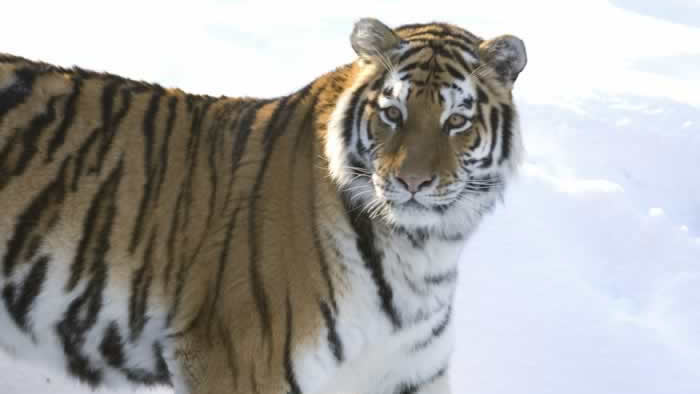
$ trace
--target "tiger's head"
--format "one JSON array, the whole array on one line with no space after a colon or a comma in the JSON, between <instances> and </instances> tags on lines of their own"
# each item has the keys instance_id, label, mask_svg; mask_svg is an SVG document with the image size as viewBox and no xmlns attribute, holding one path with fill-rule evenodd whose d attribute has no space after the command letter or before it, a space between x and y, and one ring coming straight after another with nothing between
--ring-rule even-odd
<instances>
[{"instance_id":1,"label":"tiger's head","mask_svg":"<svg viewBox=\"0 0 700 394\"><path fill-rule=\"evenodd\" d=\"M352 46L360 57L353 65L352 86L341 95L330 119L326 150L332 176L341 186L348 198L374 218L381 218L391 225L406 228L458 230L474 222L494 205L503 191L506 182L518 165L522 152L518 118L511 93L515 80L527 63L524 42L513 36L503 36L490 40L483 40L460 28L445 24L406 25L393 30L375 19L362 19L356 24L351 36Z\"/></svg>"}]
</instances>

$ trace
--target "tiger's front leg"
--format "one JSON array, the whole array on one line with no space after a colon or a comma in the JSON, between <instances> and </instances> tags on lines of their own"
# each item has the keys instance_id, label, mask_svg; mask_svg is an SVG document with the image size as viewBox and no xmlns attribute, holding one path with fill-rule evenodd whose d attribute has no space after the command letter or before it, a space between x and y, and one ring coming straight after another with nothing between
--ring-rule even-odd
<instances>
[{"instance_id":1,"label":"tiger's front leg","mask_svg":"<svg viewBox=\"0 0 700 394\"><path fill-rule=\"evenodd\" d=\"M301 394L297 382L291 383L283 361L274 347L270 354L268 346L250 337L235 337L217 322L206 327L197 327L178 338L174 356L173 383L176 394Z\"/></svg>"},{"instance_id":2,"label":"tiger's front leg","mask_svg":"<svg viewBox=\"0 0 700 394\"><path fill-rule=\"evenodd\" d=\"M432 379L432 380L421 385L413 384L415 385L403 385L395 389L392 394L451 394L452 392L450 387L448 373L445 371Z\"/></svg>"},{"instance_id":3,"label":"tiger's front leg","mask_svg":"<svg viewBox=\"0 0 700 394\"><path fill-rule=\"evenodd\" d=\"M454 347L453 324L446 320L443 312L396 333L383 342L370 345L361 357L345 362L320 390L314 391L315 394L450 394L448 371L450 357Z\"/></svg>"}]
</instances>

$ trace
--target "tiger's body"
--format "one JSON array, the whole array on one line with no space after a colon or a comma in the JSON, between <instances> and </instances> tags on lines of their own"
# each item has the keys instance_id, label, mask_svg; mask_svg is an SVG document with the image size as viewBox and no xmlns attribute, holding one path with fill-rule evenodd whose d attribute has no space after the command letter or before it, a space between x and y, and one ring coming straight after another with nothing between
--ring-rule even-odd
<instances>
[{"instance_id":1,"label":"tiger's body","mask_svg":"<svg viewBox=\"0 0 700 394\"><path fill-rule=\"evenodd\" d=\"M451 313L457 274L457 258L463 243L499 197L520 156L520 135L510 89L524 62L524 47L512 37L486 42L461 29L445 24L411 25L393 31L373 19L356 24L352 43L361 58L319 78L294 94L271 100L202 97L114 76L75 69L68 70L8 55L0 55L0 257L0 347L21 357L50 363L92 386L120 384L173 384L177 393L449 393L447 368L453 344ZM464 131L448 128L468 119Z\"/></svg>"}]
</instances>

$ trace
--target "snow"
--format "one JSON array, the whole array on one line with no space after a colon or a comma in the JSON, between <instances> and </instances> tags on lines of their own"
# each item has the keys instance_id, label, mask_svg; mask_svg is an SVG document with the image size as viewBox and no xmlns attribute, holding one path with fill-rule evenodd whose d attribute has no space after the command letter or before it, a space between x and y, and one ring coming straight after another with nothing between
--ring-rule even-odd
<instances>
[{"instance_id":1,"label":"snow","mask_svg":"<svg viewBox=\"0 0 700 394\"><path fill-rule=\"evenodd\" d=\"M453 393L504 394L700 394L700 129L700 17L698 0L650 1L491 1L472 6L461 0L427 10L423 0L403 0L400 7L389 2L357 0L351 10L324 2L302 6L293 2L271 6L255 2L201 1L194 7L183 2L153 1L118 5L106 20L94 2L45 2L37 14L35 1L13 3L14 15L32 15L32 31L24 18L8 18L0 26L4 51L66 65L77 64L200 93L269 96L289 92L353 56L347 39L354 19L373 15L391 24L445 19L487 36L513 32L525 40L530 62L516 84L528 157L504 201L467 244L462 258L457 306L458 342L452 370ZM91 392L58 374L0 355L0 394ZM68 23L60 17L69 15L79 8L81 23ZM169 394L167 389L137 391ZM285 58L284 71L279 72L280 58ZM250 75L265 75L263 83Z\"/></svg>"},{"instance_id":2,"label":"snow","mask_svg":"<svg viewBox=\"0 0 700 394\"><path fill-rule=\"evenodd\" d=\"M700 245L700 178L696 173L700 166L700 136L697 131L682 132L662 127L676 116L655 120L657 116L641 110L627 114L635 125L633 130L620 130L616 119L627 109L612 108L605 99L579 103L586 116L571 110L524 105L521 109L529 157L517 182L510 188L504 205L488 218L467 246L462 258L460 291L458 295L459 333L453 380L460 393L587 393L683 394L700 393ZM625 97L625 102L643 105L661 104L670 111L682 111L682 104Z\"/></svg>"}]
</instances>

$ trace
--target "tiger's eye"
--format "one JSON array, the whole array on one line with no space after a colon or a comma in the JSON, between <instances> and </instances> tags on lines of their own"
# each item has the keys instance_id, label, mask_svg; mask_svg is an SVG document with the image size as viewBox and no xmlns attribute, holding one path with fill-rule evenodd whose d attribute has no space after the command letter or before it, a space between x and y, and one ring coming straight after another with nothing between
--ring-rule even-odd
<instances>
[{"instance_id":1,"label":"tiger's eye","mask_svg":"<svg viewBox=\"0 0 700 394\"><path fill-rule=\"evenodd\" d=\"M397 122L401 120L402 116L400 109L394 106L393 106L386 108L384 111L388 119L394 122Z\"/></svg>"},{"instance_id":2,"label":"tiger's eye","mask_svg":"<svg viewBox=\"0 0 700 394\"><path fill-rule=\"evenodd\" d=\"M453 114L448 118L447 122L448 126L452 129L461 127L465 125L468 119L464 116L459 114Z\"/></svg>"}]
</instances>

